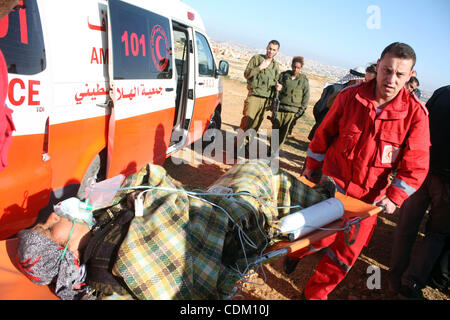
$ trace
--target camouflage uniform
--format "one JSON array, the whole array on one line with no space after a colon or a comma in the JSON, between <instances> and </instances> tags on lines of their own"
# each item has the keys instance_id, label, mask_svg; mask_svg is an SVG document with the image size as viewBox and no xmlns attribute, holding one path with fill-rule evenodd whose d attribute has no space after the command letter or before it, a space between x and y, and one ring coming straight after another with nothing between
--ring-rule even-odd
<instances>
[{"instance_id":1,"label":"camouflage uniform","mask_svg":"<svg viewBox=\"0 0 450 320\"><path fill-rule=\"evenodd\" d=\"M273 129L279 129L279 146L280 148L285 141L289 131L289 129L293 121L301 117L306 109L310 97L309 82L305 74L302 73L298 74L296 78L292 79L292 71L284 71L280 76L278 81L283 87L279 94L280 104L279 110L273 125Z\"/></svg>"},{"instance_id":2,"label":"camouflage uniform","mask_svg":"<svg viewBox=\"0 0 450 320\"><path fill-rule=\"evenodd\" d=\"M244 103L243 116L241 120L240 127L244 132L249 129L253 129L257 132L263 120L264 114L269 105L272 89L276 84L279 73L279 64L274 59L266 69L260 70L259 67L264 60L264 55L259 55L259 54L252 57L249 62L244 73L244 75L247 80L248 95ZM238 146L241 146L243 141L238 141Z\"/></svg>"}]
</instances>

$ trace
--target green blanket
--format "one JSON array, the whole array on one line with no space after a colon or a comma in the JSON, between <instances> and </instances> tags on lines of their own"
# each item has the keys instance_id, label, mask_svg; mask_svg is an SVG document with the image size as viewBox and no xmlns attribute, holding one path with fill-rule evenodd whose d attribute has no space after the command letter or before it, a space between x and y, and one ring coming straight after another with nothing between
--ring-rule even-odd
<instances>
[{"instance_id":1,"label":"green blanket","mask_svg":"<svg viewBox=\"0 0 450 320\"><path fill-rule=\"evenodd\" d=\"M162 167L149 164L139 172L127 178L122 187L150 186L158 188L150 189L143 194L144 202L144 216L133 218L128 233L119 250L113 273L122 277L129 288L138 299L225 299L230 295L237 282L252 268L254 262L266 247L277 240L272 237L274 230L271 223L290 213L290 208L278 209L276 207L297 205L307 207L330 197L328 190L314 189L305 185L293 176L281 170L273 172L269 164L263 161L250 161L233 167L210 187L209 191L179 186L170 178ZM109 210L116 211L124 210L127 204L127 194L136 190L131 189L118 192Z\"/></svg>"}]
</instances>

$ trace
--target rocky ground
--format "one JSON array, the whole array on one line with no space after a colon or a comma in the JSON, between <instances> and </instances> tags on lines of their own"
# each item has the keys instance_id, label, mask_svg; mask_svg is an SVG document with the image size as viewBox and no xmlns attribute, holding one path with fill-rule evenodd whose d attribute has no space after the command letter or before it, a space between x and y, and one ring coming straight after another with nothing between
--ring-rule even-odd
<instances>
[{"instance_id":1,"label":"rocky ground","mask_svg":"<svg viewBox=\"0 0 450 320\"><path fill-rule=\"evenodd\" d=\"M328 298L338 300L395 300L399 298L388 290L386 279L389 262L390 250L394 229L396 225L396 216L389 216L382 214L378 216L377 226L369 246L365 248L355 264L347 276ZM241 293L245 299L254 300L288 300L301 299L301 294L306 282L313 273L315 266L321 257L321 252L302 258L297 268L292 274L286 275L282 268L283 258L264 265L263 270L259 270L249 279L249 283L243 285ZM217 157L203 157L201 153L189 147L178 152L166 160L164 166L170 175L176 180L186 185L205 187L210 185L233 165L233 160L225 155ZM296 176L300 176L300 169L304 162L308 143L307 136L314 122L312 114L312 107L319 98L324 84L329 79L315 75L308 75L311 89L311 99L306 113L297 124L280 153L279 161L280 167ZM243 103L247 92L245 84L240 80L224 79L224 97L222 113L222 131L227 140L235 136L235 131L239 125L242 114ZM368 278L373 274L371 266L379 267L381 274L381 284L379 288L369 289L367 285ZM430 300L448 300L449 296L427 286L424 290L425 297ZM270 134L271 122L265 119L261 128ZM418 238L419 242L422 237L422 233Z\"/></svg>"}]
</instances>

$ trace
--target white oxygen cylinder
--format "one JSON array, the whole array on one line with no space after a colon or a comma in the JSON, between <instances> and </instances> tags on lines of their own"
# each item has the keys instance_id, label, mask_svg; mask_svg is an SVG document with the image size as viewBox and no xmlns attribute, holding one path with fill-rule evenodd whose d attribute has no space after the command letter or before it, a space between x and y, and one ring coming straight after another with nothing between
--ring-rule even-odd
<instances>
[{"instance_id":1,"label":"white oxygen cylinder","mask_svg":"<svg viewBox=\"0 0 450 320\"><path fill-rule=\"evenodd\" d=\"M338 198L330 198L309 207L288 215L280 219L280 223L279 224L281 233L289 236L289 240L292 241L300 237L308 234L342 217L345 211L343 203Z\"/></svg>"}]
</instances>

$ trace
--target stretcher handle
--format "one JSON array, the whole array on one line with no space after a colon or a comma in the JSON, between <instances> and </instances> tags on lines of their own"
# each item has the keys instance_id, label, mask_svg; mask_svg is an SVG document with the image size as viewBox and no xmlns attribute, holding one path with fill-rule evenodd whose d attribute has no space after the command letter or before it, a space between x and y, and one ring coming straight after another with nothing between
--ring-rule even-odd
<instances>
[{"instance_id":1,"label":"stretcher handle","mask_svg":"<svg viewBox=\"0 0 450 320\"><path fill-rule=\"evenodd\" d=\"M360 224L359 226L359 221L362 221L359 218L356 224L355 230L353 234L352 239L349 239L349 232L347 229L344 233L344 237L345 243L351 246L352 245L353 245L356 240L357 236L359 232ZM382 205L376 205L381 211L379 212L383 212L386 210L386 206Z\"/></svg>"}]
</instances>

